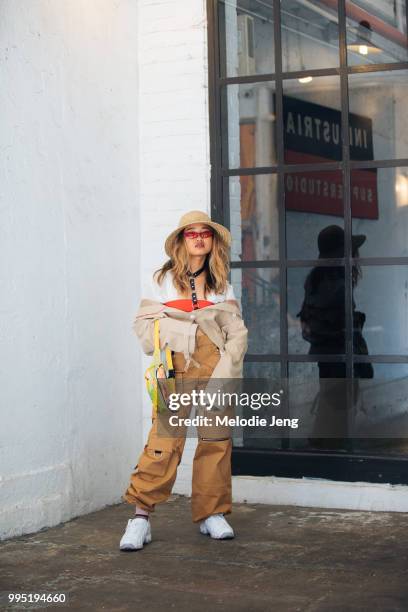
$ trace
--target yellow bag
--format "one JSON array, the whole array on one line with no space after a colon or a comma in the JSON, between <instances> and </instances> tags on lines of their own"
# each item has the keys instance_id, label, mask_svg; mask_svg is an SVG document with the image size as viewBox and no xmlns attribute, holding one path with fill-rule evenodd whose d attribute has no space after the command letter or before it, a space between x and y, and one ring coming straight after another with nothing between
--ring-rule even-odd
<instances>
[{"instance_id":1,"label":"yellow bag","mask_svg":"<svg viewBox=\"0 0 408 612\"><path fill-rule=\"evenodd\" d=\"M153 360L150 366L145 370L145 380L147 390L152 401L153 415L167 411L167 405L166 398L163 394L163 390L166 395L175 392L175 372L173 366L171 349L167 347L163 350L160 348L159 335L159 319L154 320L154 347ZM165 371L165 378L162 378L163 384L159 387L157 372L161 365Z\"/></svg>"}]
</instances>

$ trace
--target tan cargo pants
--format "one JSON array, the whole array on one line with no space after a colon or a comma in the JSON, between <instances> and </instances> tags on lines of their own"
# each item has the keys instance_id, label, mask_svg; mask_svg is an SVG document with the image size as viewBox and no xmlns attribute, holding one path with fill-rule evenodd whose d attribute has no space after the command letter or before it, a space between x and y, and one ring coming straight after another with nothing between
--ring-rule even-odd
<instances>
[{"instance_id":1,"label":"tan cargo pants","mask_svg":"<svg viewBox=\"0 0 408 612\"><path fill-rule=\"evenodd\" d=\"M213 514L220 513L229 514L232 510L231 466L231 455L232 447L231 430L228 426L217 427L197 427L198 441L193 461L191 508L193 522L198 522ZM147 511L153 512L157 503L163 502L170 496L177 474L177 468L181 461L185 443L185 428L183 437L164 437L157 433L157 418L152 418L152 426L142 453L130 479L130 483L123 496L128 503L135 504ZM182 352L174 352L173 358L176 380L186 380L190 390L192 383L191 379L195 380L194 388L201 389L200 380L209 378L220 357L219 348L198 328L196 338L196 347L192 357L200 364L200 368L191 363L186 372L182 371L186 362ZM191 405L187 410L187 417L191 409Z\"/></svg>"}]
</instances>

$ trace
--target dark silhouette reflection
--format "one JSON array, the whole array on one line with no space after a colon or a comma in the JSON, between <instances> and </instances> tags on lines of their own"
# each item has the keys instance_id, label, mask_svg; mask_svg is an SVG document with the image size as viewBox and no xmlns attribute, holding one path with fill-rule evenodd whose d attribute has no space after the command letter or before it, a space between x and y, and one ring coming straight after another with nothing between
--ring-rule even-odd
<instances>
[{"instance_id":1,"label":"dark silhouette reflection","mask_svg":"<svg viewBox=\"0 0 408 612\"><path fill-rule=\"evenodd\" d=\"M345 355L345 281L345 270L343 266L334 267L318 266L310 271L304 283L305 295L301 310L296 316L300 317L303 338L310 343L309 354L324 355ZM373 369L370 363L354 363L354 381L346 381L346 363L318 361L320 392L316 399L316 416L312 433L309 441L312 446L323 448L345 448L348 439L347 386L352 383L353 398L358 396L358 378L373 378ZM344 231L340 226L332 225L323 229L318 237L319 258L344 257ZM365 320L365 313L356 310L354 297L352 301L353 315L353 349L355 354L368 354L368 348L362 333ZM353 257L359 257L359 248L364 242L367 236L355 234L352 238L352 249ZM361 275L361 269L356 265L352 266L352 288L356 286Z\"/></svg>"}]
</instances>

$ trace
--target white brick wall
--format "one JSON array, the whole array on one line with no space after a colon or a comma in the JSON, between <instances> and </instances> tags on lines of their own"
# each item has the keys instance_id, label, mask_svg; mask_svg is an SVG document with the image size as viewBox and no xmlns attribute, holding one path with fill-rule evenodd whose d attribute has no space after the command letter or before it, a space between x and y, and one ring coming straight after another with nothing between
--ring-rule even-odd
<instances>
[{"instance_id":1,"label":"white brick wall","mask_svg":"<svg viewBox=\"0 0 408 612\"><path fill-rule=\"evenodd\" d=\"M209 143L206 0L139 0L140 138L141 270L141 282L167 259L163 248L165 238L177 224L180 217L189 210L198 209L210 213L210 166ZM191 466L196 440L188 438L174 491L191 493ZM145 439L150 428L151 405L145 392L143 408ZM146 357L143 362L143 368L148 366L150 358Z\"/></svg>"}]
</instances>

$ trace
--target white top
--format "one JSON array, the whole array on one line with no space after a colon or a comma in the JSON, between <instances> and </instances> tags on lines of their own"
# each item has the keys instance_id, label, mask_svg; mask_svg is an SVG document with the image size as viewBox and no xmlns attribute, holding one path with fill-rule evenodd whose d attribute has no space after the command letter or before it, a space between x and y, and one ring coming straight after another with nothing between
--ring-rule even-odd
<instances>
[{"instance_id":1,"label":"white top","mask_svg":"<svg viewBox=\"0 0 408 612\"><path fill-rule=\"evenodd\" d=\"M166 274L160 286L151 276L149 281L143 285L143 297L163 303L173 300L183 299L177 294L177 290L174 286L172 281L173 277L173 273L170 269ZM228 300L236 300L236 299L232 285L227 280L227 287L225 292L219 294L211 293L205 298L209 301L216 303Z\"/></svg>"}]
</instances>

